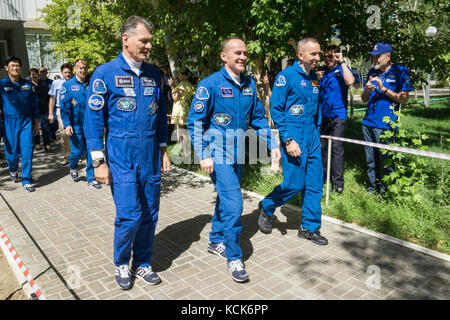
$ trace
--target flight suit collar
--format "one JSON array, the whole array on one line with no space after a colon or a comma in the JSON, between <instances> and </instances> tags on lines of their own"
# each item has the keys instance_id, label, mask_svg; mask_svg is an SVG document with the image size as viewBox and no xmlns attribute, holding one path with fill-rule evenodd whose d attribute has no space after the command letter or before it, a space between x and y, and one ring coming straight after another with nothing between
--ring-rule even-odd
<instances>
[{"instance_id":1,"label":"flight suit collar","mask_svg":"<svg viewBox=\"0 0 450 320\"><path fill-rule=\"evenodd\" d=\"M300 65L299 60L298 60L294 63L294 67L296 71L300 73L303 77L308 78L310 77L313 70L311 70L309 74L306 74L306 73Z\"/></svg>"},{"instance_id":2,"label":"flight suit collar","mask_svg":"<svg viewBox=\"0 0 450 320\"><path fill-rule=\"evenodd\" d=\"M131 68L125 59L123 55L123 51L121 51L117 59L118 62L120 67L124 70L129 71L130 73L134 73L133 72ZM140 70L142 74L142 69L144 64L143 62L140 69Z\"/></svg>"},{"instance_id":3,"label":"flight suit collar","mask_svg":"<svg viewBox=\"0 0 450 320\"><path fill-rule=\"evenodd\" d=\"M241 88L247 85L248 85L246 77L242 75L242 72L240 75L240 83L239 87L238 84L233 80L225 66L224 65L221 69L221 71L225 79L226 79L235 86L239 88Z\"/></svg>"}]
</instances>

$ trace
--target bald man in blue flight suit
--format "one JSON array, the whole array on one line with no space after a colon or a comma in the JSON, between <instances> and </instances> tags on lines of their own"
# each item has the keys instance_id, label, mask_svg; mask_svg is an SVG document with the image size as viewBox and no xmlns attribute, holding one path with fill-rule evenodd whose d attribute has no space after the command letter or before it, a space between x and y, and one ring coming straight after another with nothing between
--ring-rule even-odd
<instances>
[{"instance_id":1,"label":"bald man in blue flight suit","mask_svg":"<svg viewBox=\"0 0 450 320\"><path fill-rule=\"evenodd\" d=\"M221 58L224 64L221 70L202 80L198 85L188 116L187 127L193 143L196 154L200 160L201 169L210 175L217 192L215 211L212 220L212 227L207 251L227 260L227 268L233 280L240 282L246 282L249 278L242 262L242 251L240 247L240 239L242 227L240 220L243 208L243 202L240 187L242 172L245 160L244 141L248 126L253 127L260 138L265 141L277 161L282 157L275 141L271 141L271 133L267 121L264 108L258 97L254 79L243 75L247 58L247 53L245 44L241 39L234 37L222 41Z\"/></svg>"},{"instance_id":2,"label":"bald man in blue flight suit","mask_svg":"<svg viewBox=\"0 0 450 320\"><path fill-rule=\"evenodd\" d=\"M32 169L33 149L33 137L39 133L39 118L38 99L31 82L20 77L22 69L22 63L20 59L15 57L10 57L6 62L5 68L8 73L8 77L0 80L0 110L3 115L3 133L5 154L7 161L11 180L17 183L18 177L18 166L19 158L22 157L22 165L21 169L22 185L27 192L31 192L35 191L31 174Z\"/></svg>"},{"instance_id":3,"label":"bald man in blue flight suit","mask_svg":"<svg viewBox=\"0 0 450 320\"><path fill-rule=\"evenodd\" d=\"M298 59L293 65L283 70L277 75L270 100L272 120L279 132L282 143L282 153L283 183L276 188L260 202L259 207L260 215L258 221L261 231L266 234L271 232L275 209L283 205L300 192L303 200L301 225L297 235L319 245L328 245L328 240L320 234L319 229L321 225L321 199L323 191L323 169L321 155L320 135L321 113L319 105L319 83L314 69L320 59L320 46L317 40L313 38L305 38L299 42L297 51Z\"/></svg>"},{"instance_id":4,"label":"bald man in blue flight suit","mask_svg":"<svg viewBox=\"0 0 450 320\"><path fill-rule=\"evenodd\" d=\"M86 150L86 141L83 128L84 116L86 105L86 93L89 82L87 78L88 74L88 65L86 61L82 59L78 59L74 66L75 76L63 84L60 96L60 106L61 116L65 132L70 138L69 168L71 177L74 181L78 181L78 174L77 170L79 161L84 154L86 154L86 177L88 185L96 189L100 189L101 185L95 180L90 153Z\"/></svg>"},{"instance_id":5,"label":"bald man in blue flight suit","mask_svg":"<svg viewBox=\"0 0 450 320\"><path fill-rule=\"evenodd\" d=\"M167 114L160 73L155 66L144 62L151 48L153 26L144 17L130 16L123 24L121 33L122 43L122 51L116 59L98 67L92 75L88 91L84 126L88 149L91 153L95 177L99 183L110 184L116 209L114 240L115 281L121 290L131 289L131 273L148 284L155 285L162 281L152 269L150 264L153 252L153 243L159 212L161 169L161 161L164 173L170 170L170 161L166 150L167 140ZM106 127L106 155L103 150L103 135ZM131 272L128 264L132 257Z\"/></svg>"}]
</instances>

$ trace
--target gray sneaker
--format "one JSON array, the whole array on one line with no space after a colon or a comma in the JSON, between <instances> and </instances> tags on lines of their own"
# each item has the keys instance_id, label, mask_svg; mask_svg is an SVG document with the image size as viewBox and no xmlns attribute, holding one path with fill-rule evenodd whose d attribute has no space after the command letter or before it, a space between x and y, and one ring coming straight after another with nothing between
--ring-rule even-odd
<instances>
[{"instance_id":1,"label":"gray sneaker","mask_svg":"<svg viewBox=\"0 0 450 320\"><path fill-rule=\"evenodd\" d=\"M148 267L132 267L131 270L131 274L138 278L139 278L148 284L153 285L159 284L161 281L160 277L153 271L151 266L146 266Z\"/></svg>"},{"instance_id":2,"label":"gray sneaker","mask_svg":"<svg viewBox=\"0 0 450 320\"><path fill-rule=\"evenodd\" d=\"M260 214L258 220L258 224L262 233L268 234L271 233L272 229L272 223L274 219L274 217L269 217L265 212L262 206L262 202L259 202L258 206L259 208L259 212Z\"/></svg>"},{"instance_id":3,"label":"gray sneaker","mask_svg":"<svg viewBox=\"0 0 450 320\"><path fill-rule=\"evenodd\" d=\"M226 255L225 246L223 243L214 243L210 242L208 243L208 247L207 249L209 253L215 254L222 258L226 260L227 259Z\"/></svg>"},{"instance_id":4,"label":"gray sneaker","mask_svg":"<svg viewBox=\"0 0 450 320\"><path fill-rule=\"evenodd\" d=\"M244 268L244 266L241 260L234 260L232 261L228 261L227 264L227 268L233 280L237 282L245 282L249 280L249 276L248 275Z\"/></svg>"},{"instance_id":5,"label":"gray sneaker","mask_svg":"<svg viewBox=\"0 0 450 320\"><path fill-rule=\"evenodd\" d=\"M123 265L119 266L115 266L115 279L118 286L121 290L127 290L131 288L131 276L130 272L129 267L128 265Z\"/></svg>"}]
</instances>

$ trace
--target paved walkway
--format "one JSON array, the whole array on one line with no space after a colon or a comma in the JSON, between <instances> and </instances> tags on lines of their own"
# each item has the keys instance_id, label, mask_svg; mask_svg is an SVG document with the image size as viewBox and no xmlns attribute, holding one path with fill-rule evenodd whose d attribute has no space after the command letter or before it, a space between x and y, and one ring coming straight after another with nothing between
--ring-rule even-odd
<instances>
[{"instance_id":1,"label":"paved walkway","mask_svg":"<svg viewBox=\"0 0 450 320\"><path fill-rule=\"evenodd\" d=\"M38 182L36 192L30 194L25 192L19 183L10 182L5 160L0 160L0 223L47 299L238 299L450 299L450 263L347 228L327 221L323 223L322 232L329 240L329 246L320 247L298 238L299 213L287 207L277 211L278 222L270 235L261 234L257 225L257 206L259 199L248 195L244 195L243 230L241 243L246 267L251 281L243 285L232 281L227 272L224 261L206 250L215 198L214 189L210 181L176 168L163 178L160 217L156 233L153 266L163 280L161 284L153 287L138 280L130 291L119 291L114 279L113 252L113 225L115 210L109 187L96 190L87 187L83 170L80 175L84 181L73 183L68 175L68 169L59 165L56 156L38 152L34 162L33 176Z\"/></svg>"}]
</instances>

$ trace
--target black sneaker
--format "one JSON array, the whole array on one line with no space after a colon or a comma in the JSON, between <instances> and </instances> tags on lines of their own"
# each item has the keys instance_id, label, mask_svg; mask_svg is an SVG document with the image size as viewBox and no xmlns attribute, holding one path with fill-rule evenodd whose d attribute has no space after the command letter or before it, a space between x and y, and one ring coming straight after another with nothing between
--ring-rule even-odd
<instances>
[{"instance_id":1,"label":"black sneaker","mask_svg":"<svg viewBox=\"0 0 450 320\"><path fill-rule=\"evenodd\" d=\"M96 189L101 189L101 184L99 183L95 180L88 183L89 188L90 187L92 187Z\"/></svg>"},{"instance_id":2,"label":"black sneaker","mask_svg":"<svg viewBox=\"0 0 450 320\"><path fill-rule=\"evenodd\" d=\"M146 266L148 267L132 267L131 270L131 274L141 279L146 283L151 285L155 285L160 283L161 281L160 277L154 272L152 271L152 267L150 266Z\"/></svg>"},{"instance_id":3,"label":"black sneaker","mask_svg":"<svg viewBox=\"0 0 450 320\"><path fill-rule=\"evenodd\" d=\"M244 266L241 260L237 260L229 261L228 259L227 264L227 268L233 280L237 282L245 282L249 280L249 277L247 273L244 268Z\"/></svg>"},{"instance_id":4,"label":"black sneaker","mask_svg":"<svg viewBox=\"0 0 450 320\"><path fill-rule=\"evenodd\" d=\"M116 282L120 289L123 290L127 290L131 288L131 276L130 272L129 267L128 265L122 265L120 266L116 266L115 269L115 276Z\"/></svg>"},{"instance_id":5,"label":"black sneaker","mask_svg":"<svg viewBox=\"0 0 450 320\"><path fill-rule=\"evenodd\" d=\"M300 226L298 233L298 237L307 239L318 245L326 245L328 244L328 240L325 237L321 236L319 230L317 230L313 233L312 234L309 230L301 228Z\"/></svg>"},{"instance_id":6,"label":"black sneaker","mask_svg":"<svg viewBox=\"0 0 450 320\"><path fill-rule=\"evenodd\" d=\"M11 181L16 183L18 180L18 173L17 171L15 172L10 172L10 177Z\"/></svg>"},{"instance_id":7,"label":"black sneaker","mask_svg":"<svg viewBox=\"0 0 450 320\"><path fill-rule=\"evenodd\" d=\"M262 202L260 201L258 205L260 214L258 220L258 224L262 233L268 234L271 233L272 229L272 223L274 219L274 217L269 217L265 212L262 206Z\"/></svg>"},{"instance_id":8,"label":"black sneaker","mask_svg":"<svg viewBox=\"0 0 450 320\"><path fill-rule=\"evenodd\" d=\"M35 190L35 188L30 184L24 184L23 187L27 192L34 192Z\"/></svg>"},{"instance_id":9,"label":"black sneaker","mask_svg":"<svg viewBox=\"0 0 450 320\"><path fill-rule=\"evenodd\" d=\"M208 244L208 248L207 249L209 253L215 254L222 258L226 260L227 259L226 255L225 246L223 243L213 243L209 242Z\"/></svg>"},{"instance_id":10,"label":"black sneaker","mask_svg":"<svg viewBox=\"0 0 450 320\"><path fill-rule=\"evenodd\" d=\"M78 174L77 170L74 170L70 169L70 175L73 180L73 181L77 182L78 180Z\"/></svg>"}]
</instances>

